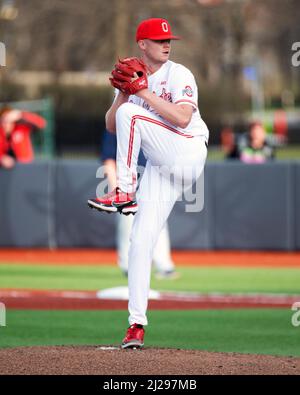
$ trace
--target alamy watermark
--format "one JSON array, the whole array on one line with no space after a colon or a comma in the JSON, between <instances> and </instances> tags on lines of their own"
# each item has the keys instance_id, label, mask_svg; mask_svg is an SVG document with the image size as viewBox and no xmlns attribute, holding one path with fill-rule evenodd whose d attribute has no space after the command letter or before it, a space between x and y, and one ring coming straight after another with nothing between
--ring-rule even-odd
<instances>
[{"instance_id":1,"label":"alamy watermark","mask_svg":"<svg viewBox=\"0 0 300 395\"><path fill-rule=\"evenodd\" d=\"M0 42L0 67L2 66L6 66L6 48L4 43Z\"/></svg>"},{"instance_id":2,"label":"alamy watermark","mask_svg":"<svg viewBox=\"0 0 300 395\"><path fill-rule=\"evenodd\" d=\"M292 44L292 48L291 48L294 53L292 56L291 61L292 65L295 67L299 67L300 65L300 42L295 42Z\"/></svg>"},{"instance_id":3,"label":"alamy watermark","mask_svg":"<svg viewBox=\"0 0 300 395\"><path fill-rule=\"evenodd\" d=\"M0 302L0 327L2 326L6 326L6 308L4 304Z\"/></svg>"},{"instance_id":4,"label":"alamy watermark","mask_svg":"<svg viewBox=\"0 0 300 395\"><path fill-rule=\"evenodd\" d=\"M143 195L138 195L138 200L143 201L159 201L163 202L176 201L181 201L185 202L185 212L201 212L204 207L204 173L203 169L198 169L188 166L177 166L175 165L171 167L167 166L152 166L147 171L147 178L142 180L143 186ZM137 174L133 174L130 170L123 168L121 170L123 179L128 181L127 188L128 186L133 189L126 192L135 192L137 181L131 182L133 180L141 180L145 168L141 166L137 166ZM98 184L95 195L99 198L108 192L108 182L105 173L105 166L100 166L96 173L96 177L103 180Z\"/></svg>"},{"instance_id":5,"label":"alamy watermark","mask_svg":"<svg viewBox=\"0 0 300 395\"><path fill-rule=\"evenodd\" d=\"M292 306L291 310L296 312L292 315L292 317L291 322L294 327L299 327L300 325L300 302L295 302Z\"/></svg>"}]
</instances>

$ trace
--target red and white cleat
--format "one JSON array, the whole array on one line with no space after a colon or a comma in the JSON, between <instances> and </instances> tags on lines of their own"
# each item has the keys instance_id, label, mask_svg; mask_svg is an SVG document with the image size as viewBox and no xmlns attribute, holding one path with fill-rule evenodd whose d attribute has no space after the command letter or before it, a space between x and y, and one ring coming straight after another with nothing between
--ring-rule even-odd
<instances>
[{"instance_id":1,"label":"red and white cleat","mask_svg":"<svg viewBox=\"0 0 300 395\"><path fill-rule=\"evenodd\" d=\"M126 193L122 191L117 187L111 192L99 198L91 199L88 200L88 206L96 209L100 211L105 211L109 213L114 212L119 212L126 215L133 214L137 213L138 207L134 193Z\"/></svg>"},{"instance_id":2,"label":"red and white cleat","mask_svg":"<svg viewBox=\"0 0 300 395\"><path fill-rule=\"evenodd\" d=\"M144 335L145 331L142 325L136 324L132 324L127 330L126 336L123 340L121 347L124 349L129 348L142 348L144 345Z\"/></svg>"}]
</instances>

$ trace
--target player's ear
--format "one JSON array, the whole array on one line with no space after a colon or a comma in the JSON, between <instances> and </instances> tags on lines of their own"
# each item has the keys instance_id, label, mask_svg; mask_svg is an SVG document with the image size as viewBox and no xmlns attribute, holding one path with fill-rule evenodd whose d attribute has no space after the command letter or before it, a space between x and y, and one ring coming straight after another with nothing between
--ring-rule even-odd
<instances>
[{"instance_id":1,"label":"player's ear","mask_svg":"<svg viewBox=\"0 0 300 395\"><path fill-rule=\"evenodd\" d=\"M138 45L141 50L145 50L146 44L145 45L145 40L139 40L138 43Z\"/></svg>"}]
</instances>

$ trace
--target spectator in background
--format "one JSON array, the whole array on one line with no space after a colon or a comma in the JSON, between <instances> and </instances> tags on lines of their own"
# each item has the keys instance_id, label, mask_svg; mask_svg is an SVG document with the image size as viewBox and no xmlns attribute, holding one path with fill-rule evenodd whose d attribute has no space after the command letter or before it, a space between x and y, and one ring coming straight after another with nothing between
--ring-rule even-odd
<instances>
[{"instance_id":1,"label":"spectator in background","mask_svg":"<svg viewBox=\"0 0 300 395\"><path fill-rule=\"evenodd\" d=\"M45 128L46 124L45 119L38 115L30 112L13 109L9 107L5 107L0 110L0 167L8 169L12 168L16 162L28 163L33 161L34 157L34 152L30 136L32 131L36 128L41 129Z\"/></svg>"},{"instance_id":2,"label":"spectator in background","mask_svg":"<svg viewBox=\"0 0 300 395\"><path fill-rule=\"evenodd\" d=\"M224 154L225 159L239 159L240 157L239 147L237 141L236 135L231 127L226 126L222 129L221 134L221 147Z\"/></svg>"},{"instance_id":3,"label":"spectator in background","mask_svg":"<svg viewBox=\"0 0 300 395\"><path fill-rule=\"evenodd\" d=\"M166 224L162 230L155 248L153 258L153 264L156 270L156 278L161 279L175 279L179 277L178 273L175 270L174 264L171 258L168 225ZM117 236L118 264L124 275L127 276L128 268L128 256L131 230L134 218L133 215L118 215ZM116 158L117 140L116 135L105 130L104 134L102 150L102 161L105 167L105 173L107 177L110 190L114 190L117 185L116 162ZM138 164L141 167L145 167L146 160L142 152L140 152Z\"/></svg>"},{"instance_id":4,"label":"spectator in background","mask_svg":"<svg viewBox=\"0 0 300 395\"><path fill-rule=\"evenodd\" d=\"M266 161L274 159L274 147L268 142L266 132L261 122L255 122L251 123L249 130L248 137L245 144L240 147L240 160L245 163L265 163Z\"/></svg>"}]
</instances>

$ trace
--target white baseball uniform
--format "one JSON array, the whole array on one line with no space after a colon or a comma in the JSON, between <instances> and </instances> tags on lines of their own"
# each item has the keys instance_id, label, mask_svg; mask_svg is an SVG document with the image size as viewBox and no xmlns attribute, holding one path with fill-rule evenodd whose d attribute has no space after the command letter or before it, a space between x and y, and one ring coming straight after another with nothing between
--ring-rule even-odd
<instances>
[{"instance_id":1,"label":"white baseball uniform","mask_svg":"<svg viewBox=\"0 0 300 395\"><path fill-rule=\"evenodd\" d=\"M147 160L146 167L137 193L138 211L135 216L131 236L128 271L129 301L129 321L130 325L134 323L148 325L146 314L150 285L151 265L154 249L159 235L178 197L193 184L202 173L207 155L208 129L201 117L197 106L198 96L196 83L192 73L185 67L168 60L161 68L148 77L148 86L150 91L170 102L177 104L190 104L194 109L191 121L185 130L175 126L160 116L145 102L140 98L134 95L129 97L129 102L121 105L116 112L117 154L117 166L118 186L125 192L134 192L136 187L136 169L139 152L141 148Z\"/></svg>"}]
</instances>

